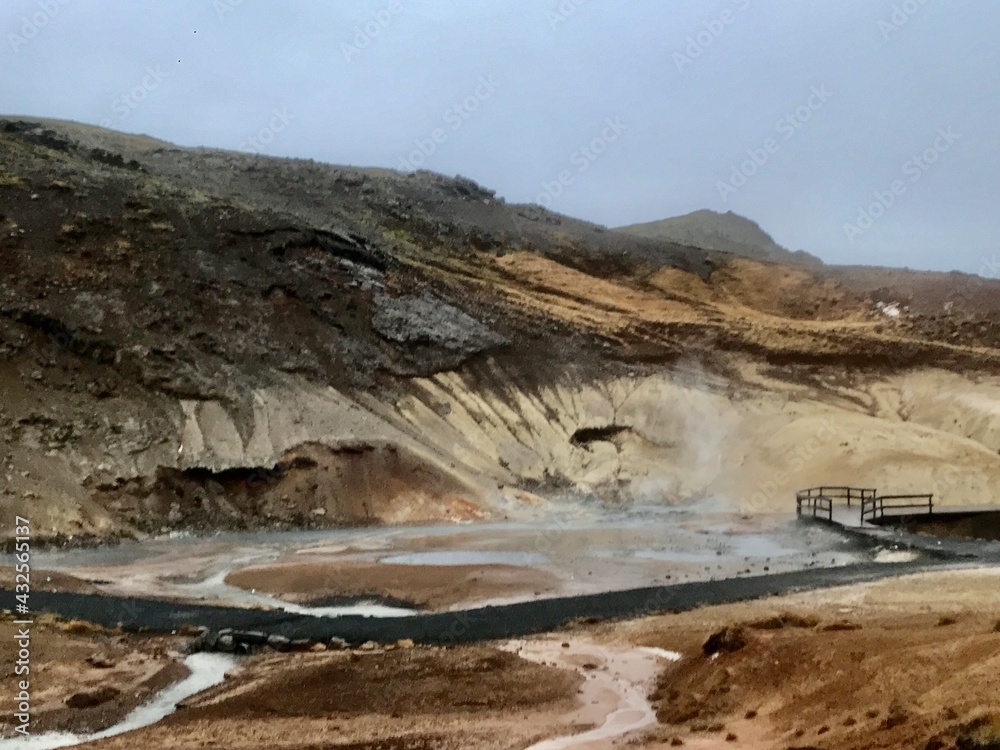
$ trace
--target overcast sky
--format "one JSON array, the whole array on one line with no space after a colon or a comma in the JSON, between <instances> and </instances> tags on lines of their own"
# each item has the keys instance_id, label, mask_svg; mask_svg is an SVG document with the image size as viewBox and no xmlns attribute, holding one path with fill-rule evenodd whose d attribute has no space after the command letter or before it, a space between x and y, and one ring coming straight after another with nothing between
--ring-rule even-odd
<instances>
[{"instance_id":1,"label":"overcast sky","mask_svg":"<svg viewBox=\"0 0 1000 750\"><path fill-rule=\"evenodd\" d=\"M1000 3L968 0L487 0L170 0L123 3L88 0L0 0L0 112L64 118L152 135L178 144L248 150L346 164L409 169L415 166L470 177L514 202L539 202L557 211L612 226L659 219L706 207L750 216L790 249L806 249L829 261L997 274L1000 152L997 121L1000 108Z\"/></svg>"}]
</instances>

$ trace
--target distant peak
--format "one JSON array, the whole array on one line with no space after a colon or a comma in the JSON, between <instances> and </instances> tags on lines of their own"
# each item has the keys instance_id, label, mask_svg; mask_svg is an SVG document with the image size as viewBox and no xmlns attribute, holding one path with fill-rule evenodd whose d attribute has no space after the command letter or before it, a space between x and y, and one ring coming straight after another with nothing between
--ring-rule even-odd
<instances>
[{"instance_id":1,"label":"distant peak","mask_svg":"<svg viewBox=\"0 0 1000 750\"><path fill-rule=\"evenodd\" d=\"M818 258L802 251L794 253L780 245L753 220L729 210L723 213L707 209L700 209L684 215L651 222L622 227L617 230L633 235L669 241L761 260L803 263L814 265L821 262Z\"/></svg>"}]
</instances>

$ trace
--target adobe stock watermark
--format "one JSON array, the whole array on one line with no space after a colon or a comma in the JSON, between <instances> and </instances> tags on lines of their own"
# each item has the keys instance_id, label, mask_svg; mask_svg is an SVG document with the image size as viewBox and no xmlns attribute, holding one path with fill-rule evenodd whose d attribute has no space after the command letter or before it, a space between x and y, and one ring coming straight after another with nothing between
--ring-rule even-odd
<instances>
[{"instance_id":1,"label":"adobe stock watermark","mask_svg":"<svg viewBox=\"0 0 1000 750\"><path fill-rule=\"evenodd\" d=\"M146 75L132 88L122 93L112 101L111 109L118 117L120 121L126 120L134 110L140 107L143 102L167 79L169 74L157 65L145 67ZM113 122L109 117L101 120L100 125L105 128L113 126Z\"/></svg>"},{"instance_id":2,"label":"adobe stock watermark","mask_svg":"<svg viewBox=\"0 0 1000 750\"><path fill-rule=\"evenodd\" d=\"M737 14L748 9L752 0L736 0L733 7L724 9L714 18L704 21L699 31L687 37L686 44L682 51L674 51L672 58L678 70L682 72L702 56L737 18Z\"/></svg>"},{"instance_id":3,"label":"adobe stock watermark","mask_svg":"<svg viewBox=\"0 0 1000 750\"><path fill-rule=\"evenodd\" d=\"M628 125L622 122L620 117L606 119L603 128L600 133L589 141L572 152L569 157L570 164L576 168L575 172L568 169L561 170L554 180L542 182L543 191L536 197L536 203L544 208L550 208L553 201L562 195L566 188L573 184L577 176L583 173L628 129Z\"/></svg>"},{"instance_id":4,"label":"adobe stock watermark","mask_svg":"<svg viewBox=\"0 0 1000 750\"><path fill-rule=\"evenodd\" d=\"M561 24L566 22L569 18L577 13L580 6L589 0L561 0L556 8L547 10L546 17L551 29L556 30Z\"/></svg>"},{"instance_id":5,"label":"adobe stock watermark","mask_svg":"<svg viewBox=\"0 0 1000 750\"><path fill-rule=\"evenodd\" d=\"M825 85L813 86L809 96L804 103L785 115L775 123L774 129L777 137L767 137L759 147L747 150L747 159L731 167L729 179L717 181L716 186L722 199L728 201L729 196L744 186L781 149L781 141L789 141L829 100L834 94Z\"/></svg>"},{"instance_id":6,"label":"adobe stock watermark","mask_svg":"<svg viewBox=\"0 0 1000 750\"><path fill-rule=\"evenodd\" d=\"M275 108L267 125L262 127L255 133L247 137L240 144L237 150L259 153L276 139L277 135L284 131L296 117L289 112L287 106L280 109Z\"/></svg>"},{"instance_id":7,"label":"adobe stock watermark","mask_svg":"<svg viewBox=\"0 0 1000 750\"><path fill-rule=\"evenodd\" d=\"M880 19L878 22L878 28L881 33L884 40L888 40L892 35L899 32L919 11L929 0L904 0L893 5L892 12L888 19Z\"/></svg>"},{"instance_id":8,"label":"adobe stock watermark","mask_svg":"<svg viewBox=\"0 0 1000 750\"><path fill-rule=\"evenodd\" d=\"M980 268L977 275L986 279L1000 279L1000 255L996 254L989 258L983 256Z\"/></svg>"},{"instance_id":9,"label":"adobe stock watermark","mask_svg":"<svg viewBox=\"0 0 1000 750\"><path fill-rule=\"evenodd\" d=\"M213 0L213 7L219 19L222 20L228 15L233 12L244 3L244 0Z\"/></svg>"},{"instance_id":10,"label":"adobe stock watermark","mask_svg":"<svg viewBox=\"0 0 1000 750\"><path fill-rule=\"evenodd\" d=\"M349 45L345 42L341 43L341 51L346 62L350 62L365 49L386 29L390 26L395 17L404 10L400 0L390 0L384 9L380 10L370 19L362 24L355 26L353 30L354 34Z\"/></svg>"},{"instance_id":11,"label":"adobe stock watermark","mask_svg":"<svg viewBox=\"0 0 1000 750\"><path fill-rule=\"evenodd\" d=\"M876 190L873 195L875 200L866 207L859 207L857 217L853 223L845 221L843 228L848 241L853 245L857 238L872 228L910 187L918 182L961 137L961 134L953 132L951 127L938 129L937 135L931 145L904 163L901 168L902 175L907 179L895 179L883 190Z\"/></svg>"},{"instance_id":12,"label":"adobe stock watermark","mask_svg":"<svg viewBox=\"0 0 1000 750\"><path fill-rule=\"evenodd\" d=\"M414 140L415 149L401 159L399 168L403 171L418 170L448 139L450 135L458 131L471 116L478 110L481 105L492 97L501 84L491 75L479 77L477 86L469 95L449 106L442 115L444 127L436 127L424 138L418 138Z\"/></svg>"},{"instance_id":13,"label":"adobe stock watermark","mask_svg":"<svg viewBox=\"0 0 1000 750\"><path fill-rule=\"evenodd\" d=\"M38 10L22 17L18 33L12 31L8 35L8 40L13 51L17 52L40 34L71 0L40 0L37 4Z\"/></svg>"}]
</instances>

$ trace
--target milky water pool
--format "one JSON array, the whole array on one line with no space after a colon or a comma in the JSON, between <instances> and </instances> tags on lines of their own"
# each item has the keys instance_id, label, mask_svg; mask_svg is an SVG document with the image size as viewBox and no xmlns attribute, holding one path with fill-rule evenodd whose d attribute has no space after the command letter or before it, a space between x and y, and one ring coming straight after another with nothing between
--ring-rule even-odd
<instances>
[{"instance_id":1,"label":"milky water pool","mask_svg":"<svg viewBox=\"0 0 1000 750\"><path fill-rule=\"evenodd\" d=\"M46 750L73 746L121 734L154 724L175 711L178 702L224 681L226 671L235 664L235 658L226 654L199 653L188 656L184 661L190 673L186 678L161 691L149 702L133 710L120 722L97 733L82 735L60 732L36 734L23 738L0 739L0 747L12 750Z\"/></svg>"}]
</instances>

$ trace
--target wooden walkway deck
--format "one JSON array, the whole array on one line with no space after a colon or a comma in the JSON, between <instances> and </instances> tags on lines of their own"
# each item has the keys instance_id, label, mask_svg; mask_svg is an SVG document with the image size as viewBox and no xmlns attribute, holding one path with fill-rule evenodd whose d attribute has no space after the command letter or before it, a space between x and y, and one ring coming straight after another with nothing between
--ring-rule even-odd
<instances>
[{"instance_id":1,"label":"wooden walkway deck","mask_svg":"<svg viewBox=\"0 0 1000 750\"><path fill-rule=\"evenodd\" d=\"M933 493L880 495L876 489L841 486L821 486L801 490L796 493L796 510L799 517L831 522L849 528L879 528L891 524L894 519L915 517L927 519L940 517L944 520L958 516L1000 512L1000 506L979 506L935 505Z\"/></svg>"},{"instance_id":2,"label":"wooden walkway deck","mask_svg":"<svg viewBox=\"0 0 1000 750\"><path fill-rule=\"evenodd\" d=\"M798 516L830 521L849 527L864 527L866 523L878 525L884 518L900 515L934 515L933 494L904 494L882 495L874 488L864 488L845 486L820 486L799 490L796 494L796 508Z\"/></svg>"}]
</instances>

